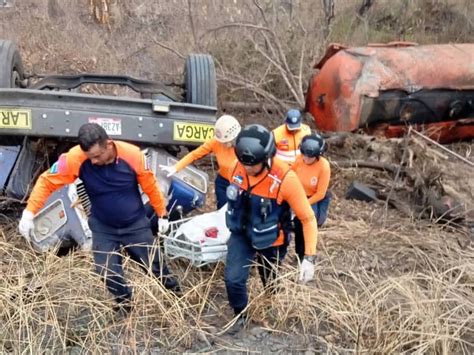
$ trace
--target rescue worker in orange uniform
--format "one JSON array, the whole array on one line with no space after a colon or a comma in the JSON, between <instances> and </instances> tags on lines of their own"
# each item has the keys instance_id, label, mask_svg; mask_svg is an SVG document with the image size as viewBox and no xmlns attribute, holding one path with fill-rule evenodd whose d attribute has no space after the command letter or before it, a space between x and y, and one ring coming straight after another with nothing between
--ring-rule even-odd
<instances>
[{"instance_id":1,"label":"rescue worker in orange uniform","mask_svg":"<svg viewBox=\"0 0 474 355\"><path fill-rule=\"evenodd\" d=\"M246 320L243 311L248 303L247 283L250 267L256 255L261 266L260 271L264 285L272 274L278 259L279 246L284 242L283 231L290 223L290 207L302 223L305 241L305 254L301 265L300 280L305 283L314 277L314 260L316 252L317 232L316 220L303 188L296 175L287 164L274 157L276 150L272 133L264 127L256 124L245 127L237 137L235 149L238 161L231 175L231 183L227 190L228 206L226 213L226 223L231 233L227 246L227 253L225 271L225 281L229 302L236 315L241 315L235 326L235 331L244 326Z\"/></svg>"},{"instance_id":2,"label":"rescue worker in orange uniform","mask_svg":"<svg viewBox=\"0 0 474 355\"><path fill-rule=\"evenodd\" d=\"M161 169L167 172L167 178L178 172L193 162L211 153L215 154L219 168L218 174L215 180L215 191L218 210L227 203L226 194L226 189L229 185L230 173L236 162L236 158L234 150L234 142L241 129L241 125L233 116L227 115L223 115L216 121L215 128L215 137L206 142L201 146L185 155L176 165L170 166L160 165Z\"/></svg>"},{"instance_id":3,"label":"rescue worker in orange uniform","mask_svg":"<svg viewBox=\"0 0 474 355\"><path fill-rule=\"evenodd\" d=\"M34 229L33 217L42 207L52 193L65 185L73 183L79 177L82 181L91 203L91 213L88 222L92 235L92 249L97 272L103 277L110 292L114 295L117 302L116 310L129 312L131 308L132 291L126 284L123 275L121 249L125 250L129 256L146 270L151 270L167 289L178 290L177 280L171 277L166 265L160 262L159 248L152 249L154 239L138 185L148 195L151 205L158 216L158 230L163 234L168 228L166 201L160 190L154 174L147 165L144 155L137 146L125 142L111 140L104 129L97 124L89 123L81 126L78 135L79 144L60 156L59 160L47 171L40 176L33 189L19 224L19 232L29 241ZM154 252L154 259L149 258Z\"/></svg>"},{"instance_id":4,"label":"rescue worker in orange uniform","mask_svg":"<svg viewBox=\"0 0 474 355\"><path fill-rule=\"evenodd\" d=\"M291 168L295 172L303 186L308 200L314 212L317 221L318 227L322 226L327 217L331 195L328 189L330 178L330 165L327 159L322 156L326 149L326 145L322 136L313 132L312 134L303 137L300 147L301 154ZM305 251L305 241L302 223L296 215L294 219L295 247L295 252L302 261Z\"/></svg>"},{"instance_id":5,"label":"rescue worker in orange uniform","mask_svg":"<svg viewBox=\"0 0 474 355\"><path fill-rule=\"evenodd\" d=\"M301 112L295 109L290 109L287 113L285 123L273 130L273 134L275 138L276 150L276 157L284 161L290 165L294 163L297 157L300 155L299 146L303 137L311 133L311 128L307 125L302 123L303 119Z\"/></svg>"}]
</instances>

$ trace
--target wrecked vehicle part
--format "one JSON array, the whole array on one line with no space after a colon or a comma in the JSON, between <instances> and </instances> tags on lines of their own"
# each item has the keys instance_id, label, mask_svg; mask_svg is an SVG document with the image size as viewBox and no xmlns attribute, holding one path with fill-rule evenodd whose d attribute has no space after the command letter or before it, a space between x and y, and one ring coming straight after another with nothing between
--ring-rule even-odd
<instances>
[{"instance_id":1,"label":"wrecked vehicle part","mask_svg":"<svg viewBox=\"0 0 474 355\"><path fill-rule=\"evenodd\" d=\"M0 40L0 168L0 191L19 200L26 200L38 171L57 160L58 156L77 143L77 131L81 125L92 122L101 125L112 139L128 141L141 147L155 174L164 195L168 197L168 209L171 214L178 212L180 216L204 205L209 181L207 174L191 166L170 178L166 178L158 168L158 164L169 165L176 163L175 156L183 146L192 148L213 137L217 107L215 69L212 56L202 54L190 54L186 62L184 83L181 94L176 94L164 84L136 79L123 75L103 75L89 74L45 76L33 83L25 79L20 55L16 45L9 41ZM35 218L35 233L32 245L41 252L72 243L87 249L90 245L90 233L87 226L88 199L80 180L55 192ZM82 93L78 92L82 85L124 85L139 94L139 98ZM143 195L144 204L149 198Z\"/></svg>"},{"instance_id":2,"label":"wrecked vehicle part","mask_svg":"<svg viewBox=\"0 0 474 355\"><path fill-rule=\"evenodd\" d=\"M75 140L79 127L88 122L98 123L104 127L111 138L128 141L141 145L186 145L199 143L213 136L213 124L215 120L216 108L191 104L162 101L154 101L150 99L138 99L108 96L98 96L87 94L51 91L39 91L27 89L0 89L0 113L3 117L1 126L3 134L13 136L46 137Z\"/></svg>"},{"instance_id":3,"label":"wrecked vehicle part","mask_svg":"<svg viewBox=\"0 0 474 355\"><path fill-rule=\"evenodd\" d=\"M11 171L6 188L6 195L13 198L20 199L27 195L33 176L37 157L37 153L33 146L32 141L27 137L25 137L17 160Z\"/></svg>"},{"instance_id":4,"label":"wrecked vehicle part","mask_svg":"<svg viewBox=\"0 0 474 355\"><path fill-rule=\"evenodd\" d=\"M78 181L75 184L67 185L52 194L43 207L34 218L34 229L32 234L31 243L34 249L40 252L45 252L53 249L57 247L68 247L74 245L78 245L81 249L90 250L92 246L91 232L87 224L87 219L89 211L87 203L89 199L84 199L84 192L82 182ZM78 192L82 193L82 199L79 201Z\"/></svg>"},{"instance_id":5,"label":"wrecked vehicle part","mask_svg":"<svg viewBox=\"0 0 474 355\"><path fill-rule=\"evenodd\" d=\"M10 176L16 161L20 153L21 145L16 145L12 146L0 146L0 192L4 193L6 188L6 183Z\"/></svg>"},{"instance_id":6,"label":"wrecked vehicle part","mask_svg":"<svg viewBox=\"0 0 474 355\"><path fill-rule=\"evenodd\" d=\"M362 128L376 129L381 125L400 129L390 129L390 136L404 132L401 128L414 124L417 129L428 129L431 137L437 140L441 137L444 142L474 137L473 127L474 109L474 44L418 45L410 43L390 43L385 45L370 45L365 47L349 48L336 44L330 45L325 55L314 67L320 71L313 76L307 93L306 110L312 114L319 129L325 131L352 131ZM430 131L430 125L436 125L436 129Z\"/></svg>"},{"instance_id":7,"label":"wrecked vehicle part","mask_svg":"<svg viewBox=\"0 0 474 355\"><path fill-rule=\"evenodd\" d=\"M348 199L352 199L366 202L370 202L377 201L377 192L373 189L362 183L357 181L353 181L350 185L346 193L345 198Z\"/></svg>"},{"instance_id":8,"label":"wrecked vehicle part","mask_svg":"<svg viewBox=\"0 0 474 355\"><path fill-rule=\"evenodd\" d=\"M163 170L159 168L159 165L171 166L176 164L177 159L163 149L146 148L144 152L146 158L149 162L150 167L157 177L158 182L164 195L168 197L168 202L167 209L169 214L176 212L182 214L186 214L197 208L202 207L205 202L209 184L209 179L208 174L192 166L187 167L171 177L167 177L167 173ZM148 195L142 194L145 203L148 201Z\"/></svg>"}]
</instances>

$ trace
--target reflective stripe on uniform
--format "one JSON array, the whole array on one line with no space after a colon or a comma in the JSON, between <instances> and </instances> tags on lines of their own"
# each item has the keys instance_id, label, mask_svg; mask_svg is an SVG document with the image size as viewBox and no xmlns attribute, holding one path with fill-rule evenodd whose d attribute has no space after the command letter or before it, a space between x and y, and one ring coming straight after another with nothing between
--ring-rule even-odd
<instances>
[{"instance_id":1,"label":"reflective stripe on uniform","mask_svg":"<svg viewBox=\"0 0 474 355\"><path fill-rule=\"evenodd\" d=\"M299 149L295 150L287 151L277 149L276 154L277 157L282 160L289 162L294 162L296 159L301 153Z\"/></svg>"}]
</instances>

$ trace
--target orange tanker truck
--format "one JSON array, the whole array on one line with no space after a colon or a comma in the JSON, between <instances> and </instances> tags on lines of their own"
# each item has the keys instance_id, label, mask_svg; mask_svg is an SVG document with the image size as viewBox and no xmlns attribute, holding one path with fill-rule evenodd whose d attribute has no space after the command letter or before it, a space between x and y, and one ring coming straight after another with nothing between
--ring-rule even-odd
<instances>
[{"instance_id":1,"label":"orange tanker truck","mask_svg":"<svg viewBox=\"0 0 474 355\"><path fill-rule=\"evenodd\" d=\"M338 44L331 44L323 57L314 67L318 72L312 77L306 98L306 110L313 115L317 127L322 131L354 131L360 129L373 133L382 133L389 137L401 136L409 125L443 143L474 138L474 44L419 45L405 42L393 42L386 44L375 44L362 47L349 48Z\"/></svg>"}]
</instances>

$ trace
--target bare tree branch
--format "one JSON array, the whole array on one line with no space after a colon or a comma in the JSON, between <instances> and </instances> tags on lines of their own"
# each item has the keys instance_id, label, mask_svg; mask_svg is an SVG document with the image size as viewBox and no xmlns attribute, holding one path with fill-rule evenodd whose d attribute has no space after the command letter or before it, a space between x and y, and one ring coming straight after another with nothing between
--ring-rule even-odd
<instances>
[{"instance_id":1,"label":"bare tree branch","mask_svg":"<svg viewBox=\"0 0 474 355\"><path fill-rule=\"evenodd\" d=\"M232 23L216 27L208 30L204 35L224 29L241 28L254 30L261 35L266 45L270 51L270 54L258 44L258 39L253 37L249 37L250 40L254 45L255 50L259 53L278 70L288 89L301 107L304 105L304 93L301 85L302 83L302 69L297 81L294 80L295 76L289 66L286 56L279 39L275 32L271 29L264 26L246 23ZM301 69L303 65L301 62Z\"/></svg>"},{"instance_id":2,"label":"bare tree branch","mask_svg":"<svg viewBox=\"0 0 474 355\"><path fill-rule=\"evenodd\" d=\"M276 34L272 30L268 29L268 31L271 35L275 44L276 50L272 43L264 33L263 35L267 44L272 51L273 57L280 61L277 62L271 58L259 48L256 48L265 58L275 65L280 72L288 88L292 93L294 97L300 106L302 106L303 99L304 95L299 96L297 90L299 91L297 83L294 80L292 72L288 65L285 54L282 48L278 38Z\"/></svg>"},{"instance_id":3,"label":"bare tree branch","mask_svg":"<svg viewBox=\"0 0 474 355\"><path fill-rule=\"evenodd\" d=\"M265 90L257 86L252 82L250 80L246 79L241 76L228 72L219 79L226 81L235 85L239 85L246 89L251 91L263 98L274 103L275 105L282 106L282 103L280 99L276 97L272 94Z\"/></svg>"},{"instance_id":4,"label":"bare tree branch","mask_svg":"<svg viewBox=\"0 0 474 355\"><path fill-rule=\"evenodd\" d=\"M304 100L303 81L303 68L305 61L304 62L305 57L306 41L307 36L306 37L306 31L304 34L304 38L302 46L300 53L300 59L299 66L298 85L297 87L299 92L299 96ZM301 107L305 104L302 102Z\"/></svg>"},{"instance_id":5,"label":"bare tree branch","mask_svg":"<svg viewBox=\"0 0 474 355\"><path fill-rule=\"evenodd\" d=\"M360 7L359 6L358 15L360 16L364 16L366 12L370 9L373 4L374 4L375 0L363 0Z\"/></svg>"},{"instance_id":6,"label":"bare tree branch","mask_svg":"<svg viewBox=\"0 0 474 355\"><path fill-rule=\"evenodd\" d=\"M334 0L322 0L323 9L325 16L327 26L329 26L331 21L335 16L334 14L335 2Z\"/></svg>"},{"instance_id":7,"label":"bare tree branch","mask_svg":"<svg viewBox=\"0 0 474 355\"><path fill-rule=\"evenodd\" d=\"M326 22L325 23L325 29L324 27L325 37L329 36L330 24L332 20L335 16L334 14L334 10L335 4L334 5L335 0L322 0L322 4Z\"/></svg>"},{"instance_id":8,"label":"bare tree branch","mask_svg":"<svg viewBox=\"0 0 474 355\"><path fill-rule=\"evenodd\" d=\"M205 36L214 32L216 32L221 30L231 28L229 29L236 28L248 28L260 30L265 31L270 31L268 27L253 24L249 23L237 22L233 22L235 23L230 23L212 28L208 29L205 33L202 34L200 39Z\"/></svg>"},{"instance_id":9,"label":"bare tree branch","mask_svg":"<svg viewBox=\"0 0 474 355\"><path fill-rule=\"evenodd\" d=\"M187 3L188 17L193 37L194 45L196 46L198 43L195 28L194 23L194 19L192 14L191 1L192 0L188 0Z\"/></svg>"},{"instance_id":10,"label":"bare tree branch","mask_svg":"<svg viewBox=\"0 0 474 355\"><path fill-rule=\"evenodd\" d=\"M253 0L253 2L255 6L258 10L263 20L263 21L268 28L268 21L267 21L265 13L263 9L259 3L258 0Z\"/></svg>"},{"instance_id":11,"label":"bare tree branch","mask_svg":"<svg viewBox=\"0 0 474 355\"><path fill-rule=\"evenodd\" d=\"M292 76L288 76L284 68L278 63L270 57L257 45L255 46L256 50L263 56L279 70L281 74L282 79L283 79L287 86L287 87L298 102L298 104L300 104L300 100L299 99L298 94L295 90L293 85L290 82L288 78Z\"/></svg>"},{"instance_id":12,"label":"bare tree branch","mask_svg":"<svg viewBox=\"0 0 474 355\"><path fill-rule=\"evenodd\" d=\"M265 70L263 75L259 82L257 83L259 87L260 86L263 85L264 82L266 77L268 76L268 72L269 73L272 66L272 65L270 62L267 66L266 70Z\"/></svg>"},{"instance_id":13,"label":"bare tree branch","mask_svg":"<svg viewBox=\"0 0 474 355\"><path fill-rule=\"evenodd\" d=\"M155 39L152 39L153 42L157 45L171 52L180 58L184 60L186 59L186 56L180 53L180 52L173 48L162 43Z\"/></svg>"},{"instance_id":14,"label":"bare tree branch","mask_svg":"<svg viewBox=\"0 0 474 355\"><path fill-rule=\"evenodd\" d=\"M304 83L305 63L308 47L305 41L308 33L299 18L292 19L293 7L287 8L288 4L275 1L252 0L248 6L253 8L252 16L253 23L244 21L229 23L212 28L201 34L201 39L212 34L227 30L230 38L234 38L232 33L237 36L243 46L253 46L249 51L258 54L251 57L256 58L250 62L257 62L259 68L252 67L247 70L242 66L242 74L237 77L229 75L238 70L239 65L223 71L222 80L226 80L229 84L244 87L248 90L252 90L258 101L264 99L270 102L274 102L281 107L296 106L303 107L305 103ZM303 37L303 42L299 46L292 41L288 41L288 35L298 38L298 44ZM274 88L280 88L279 93L275 94Z\"/></svg>"}]
</instances>

